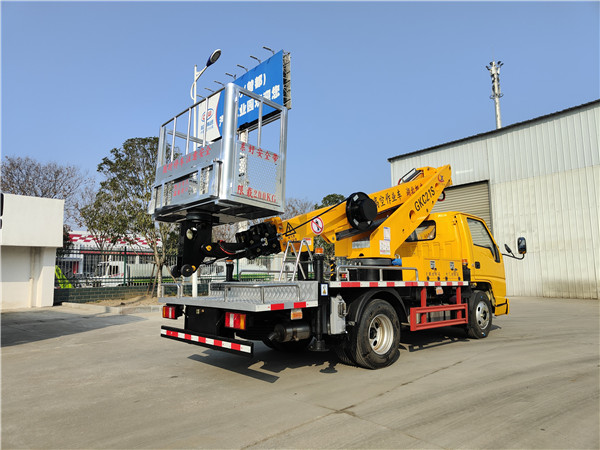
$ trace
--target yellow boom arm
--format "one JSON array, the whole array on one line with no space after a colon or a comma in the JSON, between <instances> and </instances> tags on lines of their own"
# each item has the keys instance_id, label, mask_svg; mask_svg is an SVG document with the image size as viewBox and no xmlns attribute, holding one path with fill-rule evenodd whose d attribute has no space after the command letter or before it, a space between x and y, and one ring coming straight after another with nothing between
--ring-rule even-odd
<instances>
[{"instance_id":1,"label":"yellow boom arm","mask_svg":"<svg viewBox=\"0 0 600 450\"><path fill-rule=\"evenodd\" d=\"M361 258L394 257L397 249L430 213L445 187L451 185L451 167L447 165L438 168L424 167L412 171L395 186L368 195L361 193L352 194L347 200L333 207L326 207L286 220L277 217L264 221L274 225L281 238L281 249L285 250L287 243L317 236L322 236L326 242L335 244L335 253L337 257Z\"/></svg>"}]
</instances>

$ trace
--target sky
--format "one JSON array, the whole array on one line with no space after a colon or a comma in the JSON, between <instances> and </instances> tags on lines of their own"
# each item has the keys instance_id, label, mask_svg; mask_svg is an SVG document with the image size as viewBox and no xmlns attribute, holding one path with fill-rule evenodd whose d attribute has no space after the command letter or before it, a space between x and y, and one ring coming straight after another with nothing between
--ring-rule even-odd
<instances>
[{"instance_id":1,"label":"sky","mask_svg":"<svg viewBox=\"0 0 600 450\"><path fill-rule=\"evenodd\" d=\"M213 80L225 83L232 80L225 73L243 74L237 63L250 68L257 64L249 55L265 60L272 54L261 47L291 52L292 107L288 117L286 196L317 202L330 193L374 192L393 185L388 158L496 129L490 76L485 66L492 60L501 60L502 122L505 126L600 99L600 2L590 2L68 2L1 2L1 155L28 156L43 162L74 164L98 179L97 164L129 138L157 136L160 125L192 104L189 94L196 64L201 68L214 48L222 49L222 56L198 81L198 92L221 87Z\"/></svg>"}]
</instances>

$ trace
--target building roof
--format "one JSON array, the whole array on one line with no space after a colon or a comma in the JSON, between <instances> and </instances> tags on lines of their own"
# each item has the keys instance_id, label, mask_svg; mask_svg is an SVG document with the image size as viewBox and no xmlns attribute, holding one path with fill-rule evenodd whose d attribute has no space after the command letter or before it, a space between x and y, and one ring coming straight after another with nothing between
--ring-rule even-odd
<instances>
[{"instance_id":1,"label":"building roof","mask_svg":"<svg viewBox=\"0 0 600 450\"><path fill-rule=\"evenodd\" d=\"M388 163L405 157L437 149L453 144L461 143L473 139L477 139L482 137L491 136L519 126L536 122L555 116L574 111L579 109L583 109L595 104L600 104L600 99L590 102L542 116L516 123L497 129L463 138L457 140L410 152L388 158Z\"/></svg>"},{"instance_id":2,"label":"building roof","mask_svg":"<svg viewBox=\"0 0 600 450\"><path fill-rule=\"evenodd\" d=\"M148 250L152 249L149 243L141 236L129 235L126 238L124 237L117 239L119 240L110 247L116 249L121 249L127 247L138 247L142 249ZM98 239L91 233L87 231L74 231L69 233L70 240L74 244L85 246L98 246ZM162 245L159 239L158 246Z\"/></svg>"}]
</instances>

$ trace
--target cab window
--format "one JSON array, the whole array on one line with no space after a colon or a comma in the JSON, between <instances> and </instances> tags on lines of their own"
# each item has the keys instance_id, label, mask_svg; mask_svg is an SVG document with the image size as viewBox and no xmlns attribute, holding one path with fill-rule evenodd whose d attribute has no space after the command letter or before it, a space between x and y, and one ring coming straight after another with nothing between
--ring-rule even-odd
<instances>
[{"instance_id":1,"label":"cab window","mask_svg":"<svg viewBox=\"0 0 600 450\"><path fill-rule=\"evenodd\" d=\"M431 240L435 239L436 235L436 225L434 221L424 221L406 240L406 242L413 242Z\"/></svg>"},{"instance_id":2,"label":"cab window","mask_svg":"<svg viewBox=\"0 0 600 450\"><path fill-rule=\"evenodd\" d=\"M467 218L467 222L471 233L472 241L474 245L488 249L496 262L500 262L499 253L489 233L483 223L477 220Z\"/></svg>"}]
</instances>

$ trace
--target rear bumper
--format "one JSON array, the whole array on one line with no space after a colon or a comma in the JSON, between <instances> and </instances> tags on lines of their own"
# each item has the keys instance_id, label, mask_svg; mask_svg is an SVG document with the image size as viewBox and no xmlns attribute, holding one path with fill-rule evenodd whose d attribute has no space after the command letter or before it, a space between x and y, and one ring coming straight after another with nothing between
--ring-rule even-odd
<instances>
[{"instance_id":1,"label":"rear bumper","mask_svg":"<svg viewBox=\"0 0 600 450\"><path fill-rule=\"evenodd\" d=\"M201 334L193 331L165 326L161 326L161 336L166 338L188 343L235 354L251 357L253 357L253 343L248 341Z\"/></svg>"}]
</instances>

